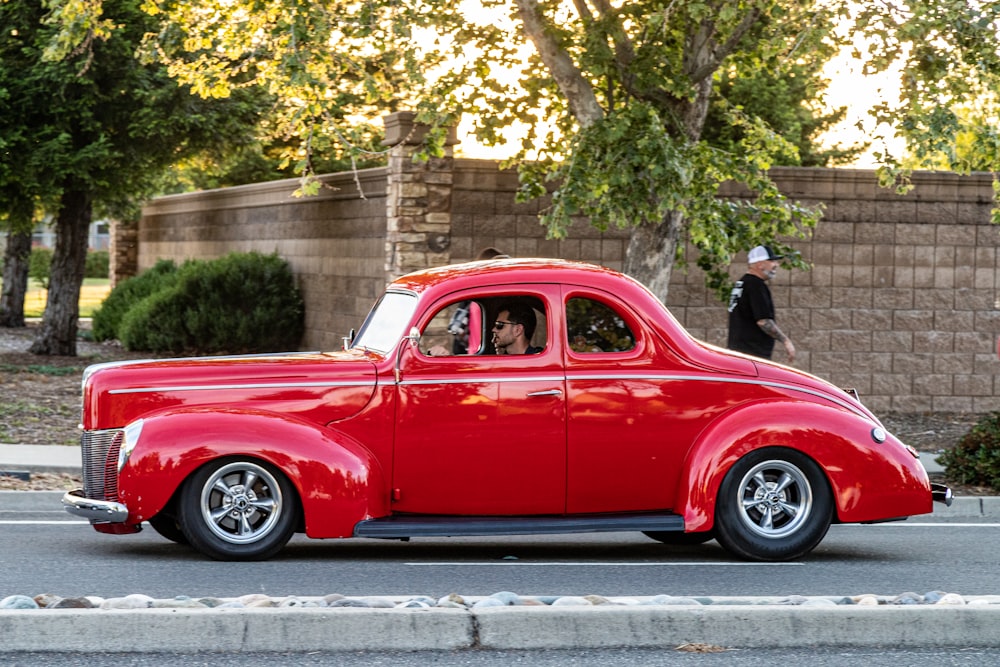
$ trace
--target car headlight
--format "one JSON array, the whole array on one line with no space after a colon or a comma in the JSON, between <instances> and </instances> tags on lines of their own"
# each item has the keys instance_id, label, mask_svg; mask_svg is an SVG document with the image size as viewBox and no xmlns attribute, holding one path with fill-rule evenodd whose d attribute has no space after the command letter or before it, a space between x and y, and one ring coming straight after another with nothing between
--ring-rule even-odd
<instances>
[{"instance_id":1,"label":"car headlight","mask_svg":"<svg viewBox=\"0 0 1000 667\"><path fill-rule=\"evenodd\" d=\"M122 442L118 452L117 469L120 472L128 460L132 452L137 445L140 437L144 422L140 419L126 426L123 431Z\"/></svg>"}]
</instances>

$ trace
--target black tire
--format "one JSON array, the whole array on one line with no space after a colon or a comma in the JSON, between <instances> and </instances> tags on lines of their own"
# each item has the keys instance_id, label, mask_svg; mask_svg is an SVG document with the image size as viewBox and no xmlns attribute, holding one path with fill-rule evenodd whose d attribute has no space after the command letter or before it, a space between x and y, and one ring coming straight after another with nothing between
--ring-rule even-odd
<instances>
[{"instance_id":1,"label":"black tire","mask_svg":"<svg viewBox=\"0 0 1000 667\"><path fill-rule=\"evenodd\" d=\"M722 546L739 557L759 561L782 561L795 559L806 555L819 544L829 529L833 516L832 492L822 471L812 459L797 451L775 447L755 451L741 458L727 473L720 488L716 504L715 537Z\"/></svg>"},{"instance_id":2,"label":"black tire","mask_svg":"<svg viewBox=\"0 0 1000 667\"><path fill-rule=\"evenodd\" d=\"M292 536L298 523L299 505L295 490L285 476L268 464L249 459L223 459L205 466L189 478L183 488L178 501L178 523L193 548L214 559L229 561L264 560L278 553Z\"/></svg>"},{"instance_id":3,"label":"black tire","mask_svg":"<svg viewBox=\"0 0 1000 667\"><path fill-rule=\"evenodd\" d=\"M188 545L189 541L182 531L178 522L174 516L164 513L151 517L148 521L149 525L161 536L171 541L179 544Z\"/></svg>"},{"instance_id":4,"label":"black tire","mask_svg":"<svg viewBox=\"0 0 1000 667\"><path fill-rule=\"evenodd\" d=\"M687 533L679 531L643 531L643 534L652 539L671 546L694 546L699 545L714 539L714 535L712 531L702 532L691 532Z\"/></svg>"}]
</instances>

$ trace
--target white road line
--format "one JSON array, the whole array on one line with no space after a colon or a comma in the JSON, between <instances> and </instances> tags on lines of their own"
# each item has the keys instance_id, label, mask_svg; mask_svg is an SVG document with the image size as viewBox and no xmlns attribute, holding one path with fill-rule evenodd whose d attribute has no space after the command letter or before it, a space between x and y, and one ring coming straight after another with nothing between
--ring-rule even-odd
<instances>
[{"instance_id":1,"label":"white road line","mask_svg":"<svg viewBox=\"0 0 1000 667\"><path fill-rule=\"evenodd\" d=\"M425 566L444 567L467 566L473 567L488 566L586 566L615 567L651 567L696 566L700 567L709 566L726 566L749 567L772 566L802 566L804 563L794 562L760 562L756 563L744 562L662 562L650 563L610 562L525 562L512 560L501 562L431 562L427 563L409 562L403 564L413 566Z\"/></svg>"},{"instance_id":2,"label":"white road line","mask_svg":"<svg viewBox=\"0 0 1000 667\"><path fill-rule=\"evenodd\" d=\"M86 525L90 525L88 521L53 520L0 520L0 525L69 525L73 526Z\"/></svg>"},{"instance_id":3,"label":"white road line","mask_svg":"<svg viewBox=\"0 0 1000 667\"><path fill-rule=\"evenodd\" d=\"M906 528L907 527L974 527L978 528L989 527L1000 527L1000 523L980 523L926 522L920 523L916 522L910 523L895 523L891 522L878 525L881 527ZM839 527L846 527L859 524L846 524ZM867 528L872 526L863 526Z\"/></svg>"}]
</instances>

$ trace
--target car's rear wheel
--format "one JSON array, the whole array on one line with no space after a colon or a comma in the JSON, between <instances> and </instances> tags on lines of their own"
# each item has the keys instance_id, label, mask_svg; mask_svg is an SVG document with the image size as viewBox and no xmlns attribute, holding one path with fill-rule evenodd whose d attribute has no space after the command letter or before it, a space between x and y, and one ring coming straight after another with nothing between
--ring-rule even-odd
<instances>
[{"instance_id":1,"label":"car's rear wheel","mask_svg":"<svg viewBox=\"0 0 1000 667\"><path fill-rule=\"evenodd\" d=\"M713 539L714 535L711 531L703 532L660 531L644 531L643 534L652 539L671 546L689 546L700 545Z\"/></svg>"},{"instance_id":2,"label":"car's rear wheel","mask_svg":"<svg viewBox=\"0 0 1000 667\"><path fill-rule=\"evenodd\" d=\"M833 515L832 494L824 474L815 462L800 452L784 448L769 448L755 451L743 457L726 474L719 491L716 508L715 537L724 548L743 558L762 561L781 561L801 557L816 547L828 531Z\"/></svg>"},{"instance_id":3,"label":"car's rear wheel","mask_svg":"<svg viewBox=\"0 0 1000 667\"><path fill-rule=\"evenodd\" d=\"M199 551L217 560L259 560L269 558L281 550L291 537L298 522L299 505L294 489L286 477L269 465L249 459L227 459L207 465L191 476L184 486L179 499L179 524L190 544Z\"/></svg>"}]
</instances>

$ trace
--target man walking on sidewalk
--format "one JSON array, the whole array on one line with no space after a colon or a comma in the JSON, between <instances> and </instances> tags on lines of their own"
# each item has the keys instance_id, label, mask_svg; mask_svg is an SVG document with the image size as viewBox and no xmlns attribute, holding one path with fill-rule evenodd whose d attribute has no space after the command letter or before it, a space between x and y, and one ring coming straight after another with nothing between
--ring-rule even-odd
<instances>
[{"instance_id":1,"label":"man walking on sidewalk","mask_svg":"<svg viewBox=\"0 0 1000 667\"><path fill-rule=\"evenodd\" d=\"M767 359L771 358L775 340L780 341L784 346L790 363L794 362L796 349L789 337L776 325L773 301L767 282L775 276L782 255L776 255L769 246L754 247L748 254L749 271L735 284L731 293L728 310L729 316L728 348L734 350Z\"/></svg>"}]
</instances>

